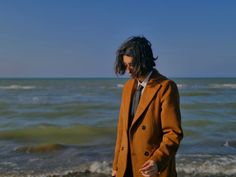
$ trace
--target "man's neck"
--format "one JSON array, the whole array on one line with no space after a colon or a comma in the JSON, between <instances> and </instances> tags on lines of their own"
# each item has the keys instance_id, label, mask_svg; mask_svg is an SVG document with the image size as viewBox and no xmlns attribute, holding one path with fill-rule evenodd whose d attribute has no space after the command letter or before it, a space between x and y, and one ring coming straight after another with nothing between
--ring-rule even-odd
<instances>
[{"instance_id":1,"label":"man's neck","mask_svg":"<svg viewBox=\"0 0 236 177\"><path fill-rule=\"evenodd\" d=\"M152 71L149 72L145 74L147 75L143 76L142 76L138 78L137 79L139 83L142 83L143 81L148 82L150 76L152 72ZM145 81L146 78L147 81Z\"/></svg>"},{"instance_id":2,"label":"man's neck","mask_svg":"<svg viewBox=\"0 0 236 177\"><path fill-rule=\"evenodd\" d=\"M150 73L152 71L150 71L145 74L146 75L141 76L138 78L137 79L141 84Z\"/></svg>"}]
</instances>

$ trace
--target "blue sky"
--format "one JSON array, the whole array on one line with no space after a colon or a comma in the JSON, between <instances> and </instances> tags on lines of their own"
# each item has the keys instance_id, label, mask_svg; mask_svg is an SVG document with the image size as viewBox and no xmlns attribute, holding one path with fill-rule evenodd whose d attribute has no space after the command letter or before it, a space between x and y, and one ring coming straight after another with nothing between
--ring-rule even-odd
<instances>
[{"instance_id":1,"label":"blue sky","mask_svg":"<svg viewBox=\"0 0 236 177\"><path fill-rule=\"evenodd\" d=\"M115 53L120 44L126 39L131 36L138 35L143 35L151 41L154 55L158 55L157 68L161 73L169 77L236 77L236 1L223 1L211 0L185 1L181 0L151 1L124 1L100 0L102 1L87 0L0 0L0 77L115 77L113 69L115 57Z\"/></svg>"}]
</instances>

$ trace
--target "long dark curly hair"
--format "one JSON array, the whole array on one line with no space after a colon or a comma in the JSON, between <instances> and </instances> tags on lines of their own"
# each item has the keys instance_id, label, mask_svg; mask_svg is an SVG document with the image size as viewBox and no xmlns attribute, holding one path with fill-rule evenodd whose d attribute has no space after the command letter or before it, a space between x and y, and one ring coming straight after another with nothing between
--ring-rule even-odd
<instances>
[{"instance_id":1,"label":"long dark curly hair","mask_svg":"<svg viewBox=\"0 0 236 177\"><path fill-rule=\"evenodd\" d=\"M158 57L154 58L151 46L151 44L145 37L141 36L136 36L128 38L122 45L121 45L117 51L116 55L115 68L115 73L118 75L122 75L126 72L126 67L123 61L123 56L125 55L133 58L132 63L133 70L132 75L137 78L141 76L145 76L147 73L151 71L156 64L155 63L155 59L156 61Z\"/></svg>"}]
</instances>

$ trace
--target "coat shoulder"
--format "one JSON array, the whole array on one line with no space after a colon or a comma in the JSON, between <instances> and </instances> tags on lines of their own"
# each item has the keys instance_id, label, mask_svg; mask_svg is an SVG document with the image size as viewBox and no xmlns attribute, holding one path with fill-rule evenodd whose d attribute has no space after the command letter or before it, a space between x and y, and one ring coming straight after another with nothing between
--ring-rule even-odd
<instances>
[{"instance_id":1,"label":"coat shoulder","mask_svg":"<svg viewBox=\"0 0 236 177\"><path fill-rule=\"evenodd\" d=\"M177 84L176 85L175 81L172 80L165 76L160 74L156 81L161 85L163 92L165 92L165 90L169 89L173 90L178 91Z\"/></svg>"},{"instance_id":2,"label":"coat shoulder","mask_svg":"<svg viewBox=\"0 0 236 177\"><path fill-rule=\"evenodd\" d=\"M160 73L157 77L156 75L156 80L159 84L164 85L176 85L174 81L165 76L161 74Z\"/></svg>"},{"instance_id":3,"label":"coat shoulder","mask_svg":"<svg viewBox=\"0 0 236 177\"><path fill-rule=\"evenodd\" d=\"M126 81L124 85L123 89L128 89L126 88L132 86L133 82L134 84L134 79L130 79Z\"/></svg>"},{"instance_id":4,"label":"coat shoulder","mask_svg":"<svg viewBox=\"0 0 236 177\"><path fill-rule=\"evenodd\" d=\"M162 81L162 85L165 87L177 87L177 84L175 83L176 82L170 79L166 78L166 79Z\"/></svg>"}]
</instances>

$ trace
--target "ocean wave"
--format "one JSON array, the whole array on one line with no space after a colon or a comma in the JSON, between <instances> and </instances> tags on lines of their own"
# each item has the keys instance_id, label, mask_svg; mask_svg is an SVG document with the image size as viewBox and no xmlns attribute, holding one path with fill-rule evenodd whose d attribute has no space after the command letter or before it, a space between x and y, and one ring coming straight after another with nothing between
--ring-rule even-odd
<instances>
[{"instance_id":1,"label":"ocean wave","mask_svg":"<svg viewBox=\"0 0 236 177\"><path fill-rule=\"evenodd\" d=\"M105 161L93 161L93 162L81 165L78 170L78 172L82 172L97 173L107 174L111 174L111 162Z\"/></svg>"},{"instance_id":2,"label":"ocean wave","mask_svg":"<svg viewBox=\"0 0 236 177\"><path fill-rule=\"evenodd\" d=\"M179 89L236 89L236 83L213 83L209 84L197 83L199 84L193 83L185 83L187 84L178 83L177 85Z\"/></svg>"},{"instance_id":3,"label":"ocean wave","mask_svg":"<svg viewBox=\"0 0 236 177\"><path fill-rule=\"evenodd\" d=\"M182 177L191 177L195 176L200 177L235 177L236 173L236 155L220 155L198 154L191 154L187 155L179 154L177 156L177 170L178 174ZM88 162L72 167L69 169L65 169L61 168L54 171L44 171L44 172L29 170L31 171L19 171L15 175L13 171L6 173L1 173L0 177L4 174L6 176L11 176L13 177L18 176L39 177L37 176L53 177L51 176L58 177L71 177L69 176L78 177L76 176L85 177L106 177L110 176L112 168L112 160L106 160L102 161L94 160L95 161Z\"/></svg>"},{"instance_id":4,"label":"ocean wave","mask_svg":"<svg viewBox=\"0 0 236 177\"><path fill-rule=\"evenodd\" d=\"M42 145L32 146L28 146L18 147L14 150L17 152L32 153L46 153L60 150L64 148L65 148L65 146L60 144L44 144Z\"/></svg>"},{"instance_id":5,"label":"ocean wave","mask_svg":"<svg viewBox=\"0 0 236 177\"><path fill-rule=\"evenodd\" d=\"M224 83L226 84L210 84L209 87L211 88L215 88L219 89L223 88L230 89L236 89L236 84L230 84Z\"/></svg>"},{"instance_id":6,"label":"ocean wave","mask_svg":"<svg viewBox=\"0 0 236 177\"><path fill-rule=\"evenodd\" d=\"M181 96L189 96L187 97L194 96L209 96L215 94L210 92L204 91L206 92L200 91L194 91L192 92L185 92L181 93Z\"/></svg>"},{"instance_id":7,"label":"ocean wave","mask_svg":"<svg viewBox=\"0 0 236 177\"><path fill-rule=\"evenodd\" d=\"M87 144L100 143L104 141L111 141L111 139L115 138L115 128L113 127L99 127L90 125L80 124L76 124L72 126L66 127L62 127L57 125L43 124L38 124L40 125L27 127L21 129L13 130L0 131L0 139L5 140L12 140L25 141L33 143L38 142L36 143L53 144L58 144L56 143L65 144Z\"/></svg>"},{"instance_id":8,"label":"ocean wave","mask_svg":"<svg viewBox=\"0 0 236 177\"><path fill-rule=\"evenodd\" d=\"M181 89L186 87L186 84L177 84L177 86L180 90Z\"/></svg>"},{"instance_id":9,"label":"ocean wave","mask_svg":"<svg viewBox=\"0 0 236 177\"><path fill-rule=\"evenodd\" d=\"M29 86L25 85L26 86L20 85L11 85L7 86L0 86L0 89L5 90L27 90L34 89L37 87L35 86L27 85Z\"/></svg>"},{"instance_id":10,"label":"ocean wave","mask_svg":"<svg viewBox=\"0 0 236 177\"><path fill-rule=\"evenodd\" d=\"M177 160L177 172L183 175L180 176L188 176L186 175L193 176L226 176L224 175L231 176L235 176L236 174L236 155L211 155L192 154L188 155L178 155ZM78 172L85 172L102 174L107 175L111 174L111 162L103 161L93 161L95 162L88 163L81 166L80 167L77 171Z\"/></svg>"},{"instance_id":11,"label":"ocean wave","mask_svg":"<svg viewBox=\"0 0 236 177\"><path fill-rule=\"evenodd\" d=\"M221 108L234 109L232 110L236 109L236 102L217 102L213 103L215 102L204 103L204 102L200 104L198 103L183 103L181 104L181 108L189 110L187 109L201 110L199 111L206 109L204 110L208 109L207 113L211 113L210 109L223 109ZM216 113L215 111L212 113Z\"/></svg>"},{"instance_id":12,"label":"ocean wave","mask_svg":"<svg viewBox=\"0 0 236 177\"><path fill-rule=\"evenodd\" d=\"M197 154L199 155L184 155L178 159L177 167L177 171L180 173L187 174L194 176L216 176L220 175L225 176L225 175L230 176L235 176L236 174L236 167L235 169L236 163L236 155L201 155Z\"/></svg>"},{"instance_id":13,"label":"ocean wave","mask_svg":"<svg viewBox=\"0 0 236 177\"><path fill-rule=\"evenodd\" d=\"M123 88L124 86L124 84L117 84L118 89L119 88Z\"/></svg>"}]
</instances>

